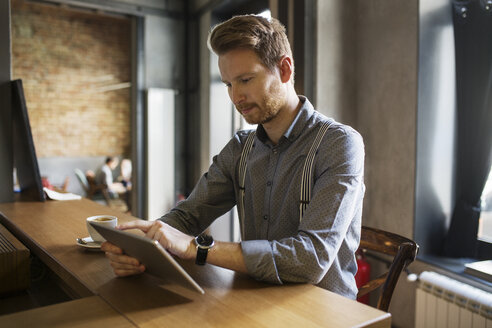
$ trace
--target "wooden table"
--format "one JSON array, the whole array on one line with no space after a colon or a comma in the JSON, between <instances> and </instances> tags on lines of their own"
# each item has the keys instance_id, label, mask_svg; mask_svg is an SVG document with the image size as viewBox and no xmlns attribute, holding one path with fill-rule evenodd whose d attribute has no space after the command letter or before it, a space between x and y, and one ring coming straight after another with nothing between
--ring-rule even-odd
<instances>
[{"instance_id":1,"label":"wooden table","mask_svg":"<svg viewBox=\"0 0 492 328\"><path fill-rule=\"evenodd\" d=\"M299 326L314 327L318 326L341 327L390 327L391 318L389 314L311 285L303 284L289 284L278 286L257 282L245 275L210 265L199 267L190 262L180 262L189 273L205 290L204 295L145 274L127 278L116 278L102 252L90 252L76 245L75 238L87 236L85 217L102 214L116 215L122 223L136 218L85 199L75 201L21 202L0 204L0 222L5 226L35 254L55 272L70 289L74 298L80 297L90 303L95 294L130 323L140 327L174 326L185 327L196 325L203 327L280 327ZM5 320L14 320L16 315L0 316L0 327ZM32 310L42 314L44 308ZM53 307L68 305L64 303Z\"/></svg>"}]
</instances>

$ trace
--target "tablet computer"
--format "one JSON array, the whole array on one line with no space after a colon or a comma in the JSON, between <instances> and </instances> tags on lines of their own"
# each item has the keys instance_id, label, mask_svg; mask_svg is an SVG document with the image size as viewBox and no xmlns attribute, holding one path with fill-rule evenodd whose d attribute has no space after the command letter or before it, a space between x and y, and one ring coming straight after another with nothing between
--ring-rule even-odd
<instances>
[{"instance_id":1,"label":"tablet computer","mask_svg":"<svg viewBox=\"0 0 492 328\"><path fill-rule=\"evenodd\" d=\"M145 267L147 273L161 278L165 280L175 282L204 294L205 292L181 266L172 256L169 252L162 247L159 243L146 237L127 232L99 224L95 222L89 222L106 240L122 249L126 254L139 260Z\"/></svg>"}]
</instances>

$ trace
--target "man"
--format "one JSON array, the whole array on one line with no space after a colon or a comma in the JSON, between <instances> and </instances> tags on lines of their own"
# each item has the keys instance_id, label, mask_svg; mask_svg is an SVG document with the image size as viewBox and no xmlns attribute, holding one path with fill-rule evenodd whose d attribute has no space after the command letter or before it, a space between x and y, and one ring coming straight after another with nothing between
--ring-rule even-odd
<instances>
[{"instance_id":1,"label":"man","mask_svg":"<svg viewBox=\"0 0 492 328\"><path fill-rule=\"evenodd\" d=\"M113 177L113 170L117 167L119 163L119 158L115 157L108 156L105 161L105 164L101 167L96 176L96 182L99 184L106 185L110 194L114 197L116 197L120 194L126 193L126 189L123 184L118 182L114 182Z\"/></svg>"},{"instance_id":2,"label":"man","mask_svg":"<svg viewBox=\"0 0 492 328\"><path fill-rule=\"evenodd\" d=\"M243 186L240 174L241 155L250 131L239 131L215 158L207 173L202 177L189 197L156 222L136 221L121 226L121 229L140 228L150 238L157 240L172 253L180 258L208 263L248 274L256 279L277 284L292 282L311 283L354 299L357 292L354 276L357 270L355 252L358 247L360 236L362 201L364 192L363 175L364 152L362 139L356 131L325 117L316 111L305 97L298 96L294 89L294 63L284 28L277 20L248 15L235 17L215 27L209 36L209 46L219 57L219 67L222 79L236 108L249 123L258 125L251 150L247 156ZM215 241L200 235L217 217L231 209L235 204L244 204L240 218L242 241L237 243ZM312 171L309 203L301 216L299 209L302 173L306 157L320 128L325 123L330 124L317 149ZM123 255L121 249L107 243L101 246L107 253L116 274L122 276L143 272L145 268L135 259Z\"/></svg>"}]
</instances>

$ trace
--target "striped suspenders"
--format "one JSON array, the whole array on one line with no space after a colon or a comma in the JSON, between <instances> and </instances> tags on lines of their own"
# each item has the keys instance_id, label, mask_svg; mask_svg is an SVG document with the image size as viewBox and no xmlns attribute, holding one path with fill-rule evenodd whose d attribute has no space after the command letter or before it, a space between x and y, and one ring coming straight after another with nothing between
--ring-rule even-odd
<instances>
[{"instance_id":1,"label":"striped suspenders","mask_svg":"<svg viewBox=\"0 0 492 328\"><path fill-rule=\"evenodd\" d=\"M304 212L311 199L312 179L312 171L314 160L316 154L320 144L331 123L323 122L310 149L305 161L303 170L302 174L301 187L300 197L299 214L299 222L301 222L303 217Z\"/></svg>"},{"instance_id":2,"label":"striped suspenders","mask_svg":"<svg viewBox=\"0 0 492 328\"><path fill-rule=\"evenodd\" d=\"M244 216L245 218L244 209L245 182L246 171L247 167L247 158L252 148L256 131L252 131L247 138L241 154L239 165L239 182L240 194L238 208L239 217L241 228L242 239L244 239Z\"/></svg>"},{"instance_id":3,"label":"striped suspenders","mask_svg":"<svg viewBox=\"0 0 492 328\"><path fill-rule=\"evenodd\" d=\"M299 216L299 221L301 221L305 210L310 201L312 185L312 170L316 153L323 138L331 124L330 122L323 122L309 151L304 164L302 175L300 195ZM241 224L241 231L244 232L244 218L245 214L244 207L245 181L247 166L247 158L252 148L255 135L255 130L248 135L242 151L239 164L239 182L240 194L238 208L239 216Z\"/></svg>"}]
</instances>

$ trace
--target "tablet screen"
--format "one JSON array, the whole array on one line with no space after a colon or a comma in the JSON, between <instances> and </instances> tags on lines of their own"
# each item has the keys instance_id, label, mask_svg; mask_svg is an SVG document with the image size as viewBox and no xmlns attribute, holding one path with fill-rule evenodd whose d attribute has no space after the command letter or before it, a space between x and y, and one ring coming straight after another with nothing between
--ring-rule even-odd
<instances>
[{"instance_id":1,"label":"tablet screen","mask_svg":"<svg viewBox=\"0 0 492 328\"><path fill-rule=\"evenodd\" d=\"M145 267L147 273L161 278L168 281L172 281L193 289L203 294L204 291L170 254L157 242L146 237L137 235L110 227L101 225L94 222L89 222L106 240L124 250L126 254L139 260Z\"/></svg>"}]
</instances>

